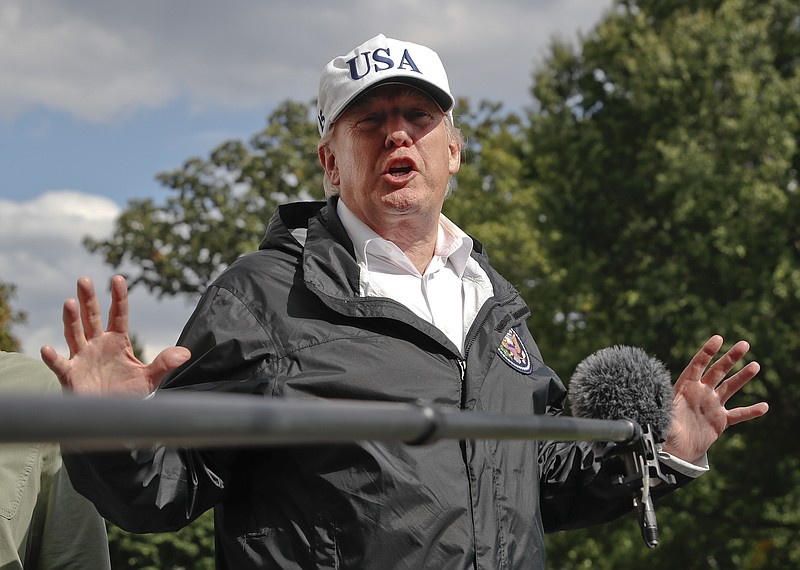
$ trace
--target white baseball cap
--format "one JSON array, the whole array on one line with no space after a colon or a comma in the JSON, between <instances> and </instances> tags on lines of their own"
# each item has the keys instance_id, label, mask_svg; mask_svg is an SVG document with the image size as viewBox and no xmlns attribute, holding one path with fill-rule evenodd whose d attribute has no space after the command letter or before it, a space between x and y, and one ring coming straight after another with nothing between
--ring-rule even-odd
<instances>
[{"instance_id":1,"label":"white baseball cap","mask_svg":"<svg viewBox=\"0 0 800 570\"><path fill-rule=\"evenodd\" d=\"M345 55L334 58L324 69L320 79L318 101L318 127L321 137L325 132L325 128L336 120L351 102L367 90L381 84L398 83L411 85L429 94L445 113L451 113L455 102L451 93L445 69L437 53L425 46L389 38L379 34Z\"/></svg>"}]
</instances>

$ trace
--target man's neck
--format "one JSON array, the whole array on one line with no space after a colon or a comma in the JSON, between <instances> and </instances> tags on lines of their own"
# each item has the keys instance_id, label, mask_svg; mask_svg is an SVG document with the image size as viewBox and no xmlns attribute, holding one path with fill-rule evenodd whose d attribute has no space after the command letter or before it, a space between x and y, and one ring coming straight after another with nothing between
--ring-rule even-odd
<instances>
[{"instance_id":1,"label":"man's neck","mask_svg":"<svg viewBox=\"0 0 800 570\"><path fill-rule=\"evenodd\" d=\"M383 238L394 243L407 257L421 274L424 273L434 254L438 233L438 222L431 227L421 228L416 224L399 223L386 228L379 229L373 228Z\"/></svg>"},{"instance_id":2,"label":"man's neck","mask_svg":"<svg viewBox=\"0 0 800 570\"><path fill-rule=\"evenodd\" d=\"M347 205L345 201L340 199L341 204L347 208L354 216L382 238L392 242L403 252L420 273L424 273L434 254L438 237L440 213L431 213L427 216L409 215L388 215L383 217L378 221L364 218Z\"/></svg>"},{"instance_id":3,"label":"man's neck","mask_svg":"<svg viewBox=\"0 0 800 570\"><path fill-rule=\"evenodd\" d=\"M348 219L352 219L354 223L363 224L365 228L397 246L420 273L424 273L430 262L436 249L436 245L439 235L439 216L435 216L428 220L422 220L417 216L394 216L377 224L364 219L347 206L345 199L339 201L340 216L344 222ZM345 223L345 229L353 223ZM374 225L380 225L377 229Z\"/></svg>"}]
</instances>

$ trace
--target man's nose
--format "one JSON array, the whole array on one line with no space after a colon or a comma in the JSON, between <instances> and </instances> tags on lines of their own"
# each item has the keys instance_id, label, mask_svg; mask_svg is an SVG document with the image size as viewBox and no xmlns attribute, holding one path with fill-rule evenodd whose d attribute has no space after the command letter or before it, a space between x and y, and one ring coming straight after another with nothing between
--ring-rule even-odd
<instances>
[{"instance_id":1,"label":"man's nose","mask_svg":"<svg viewBox=\"0 0 800 570\"><path fill-rule=\"evenodd\" d=\"M391 117L386 121L387 129L387 135L385 143L387 148L391 148L393 146L409 146L412 144L413 140L410 133L410 126L407 120L402 117Z\"/></svg>"}]
</instances>

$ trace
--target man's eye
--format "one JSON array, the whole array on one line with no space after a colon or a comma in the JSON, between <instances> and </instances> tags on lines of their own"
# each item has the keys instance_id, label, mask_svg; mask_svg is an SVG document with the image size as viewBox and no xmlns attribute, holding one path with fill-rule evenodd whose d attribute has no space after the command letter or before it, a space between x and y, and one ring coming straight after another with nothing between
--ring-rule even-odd
<instances>
[{"instance_id":1,"label":"man's eye","mask_svg":"<svg viewBox=\"0 0 800 570\"><path fill-rule=\"evenodd\" d=\"M408 119L416 123L423 122L430 120L431 116L428 112L421 110L414 110L407 114Z\"/></svg>"},{"instance_id":2,"label":"man's eye","mask_svg":"<svg viewBox=\"0 0 800 570\"><path fill-rule=\"evenodd\" d=\"M378 124L381 118L377 115L367 115L359 119L358 123L360 126L367 127L373 126Z\"/></svg>"}]
</instances>

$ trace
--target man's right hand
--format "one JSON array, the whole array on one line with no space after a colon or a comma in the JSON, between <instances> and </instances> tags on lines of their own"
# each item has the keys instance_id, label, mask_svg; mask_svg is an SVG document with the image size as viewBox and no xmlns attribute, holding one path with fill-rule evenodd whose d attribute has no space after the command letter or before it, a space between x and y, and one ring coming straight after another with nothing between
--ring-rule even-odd
<instances>
[{"instance_id":1,"label":"man's right hand","mask_svg":"<svg viewBox=\"0 0 800 570\"><path fill-rule=\"evenodd\" d=\"M107 330L103 330L100 306L92 280L82 276L77 283L78 300L72 299L65 301L63 311L64 335L70 351L69 359L62 357L50 346L42 346L41 351L42 360L57 376L63 388L78 394L102 395L115 394L147 395L156 389L166 373L186 362L191 357L189 349L181 347L166 348L148 366L135 357L128 330L128 292L125 279L118 275L112 278L111 285L112 297Z\"/></svg>"}]
</instances>

